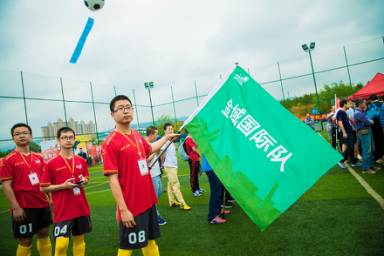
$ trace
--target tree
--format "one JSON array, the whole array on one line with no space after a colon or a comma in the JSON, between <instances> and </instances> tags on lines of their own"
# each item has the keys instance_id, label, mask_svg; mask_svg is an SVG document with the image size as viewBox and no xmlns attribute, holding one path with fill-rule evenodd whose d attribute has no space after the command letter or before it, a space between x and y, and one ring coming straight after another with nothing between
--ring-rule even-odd
<instances>
[{"instance_id":1,"label":"tree","mask_svg":"<svg viewBox=\"0 0 384 256\"><path fill-rule=\"evenodd\" d=\"M156 124L156 128L158 129L158 133L162 136L164 136L164 125L167 123L171 123L174 127L175 132L177 132L178 127L177 123L178 123L176 118L176 120L171 116L164 113L158 117L157 118L155 122Z\"/></svg>"},{"instance_id":2,"label":"tree","mask_svg":"<svg viewBox=\"0 0 384 256\"><path fill-rule=\"evenodd\" d=\"M30 150L34 152L41 152L41 146L38 144L32 141L30 143Z\"/></svg>"}]
</instances>

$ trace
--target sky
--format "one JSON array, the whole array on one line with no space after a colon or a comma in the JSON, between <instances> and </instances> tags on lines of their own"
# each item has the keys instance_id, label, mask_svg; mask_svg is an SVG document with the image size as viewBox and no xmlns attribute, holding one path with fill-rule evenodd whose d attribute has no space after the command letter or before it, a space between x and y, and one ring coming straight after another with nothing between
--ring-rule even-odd
<instances>
[{"instance_id":1,"label":"sky","mask_svg":"<svg viewBox=\"0 0 384 256\"><path fill-rule=\"evenodd\" d=\"M236 61L261 84L279 79L277 64L279 62L282 78L311 73L309 55L302 50L301 45L316 41L316 47L312 53L314 69L318 71L345 65L343 46L345 46L349 64L384 57L383 39L384 33L384 1L363 0L349 1L312 1L202 0L187 1L181 0L146 0L142 1L106 0L103 8L96 12L90 12L81 0L55 1L3 0L0 9L0 96L18 97L23 94L20 84L20 70L23 74L26 97L37 98L62 99L59 83L63 83L65 97L69 100L91 101L90 82L92 82L95 101L109 102L115 91L126 94L131 98L135 97L138 105L149 105L149 98L143 84L150 81L154 81L155 87L151 92L154 106L172 101L172 92L176 100L193 97L197 90L199 95L207 94ZM28 119L37 131L49 121L55 122L58 117L64 119L62 102L47 102L27 100ZM23 100L0 98L0 105L4 110L0 118L9 122L0 126L0 140L9 139L8 131L13 122L25 120ZM384 72L384 62L380 61L351 67L352 83L367 82L378 72ZM314 91L312 76L306 77L284 81L285 97L299 96ZM89 16L94 19L94 25L89 35L77 64L70 64L69 61ZM67 103L67 119L71 116L76 120L93 120L92 105ZM322 85L341 81L348 82L348 75L345 69L315 75L320 89ZM114 125L109 116L107 104L99 104L97 117L101 131ZM196 98L177 105L177 116L188 116L197 106ZM283 98L279 81L263 87L279 101ZM155 117L164 113L175 114L172 104L155 108ZM142 122L151 121L150 108L146 107L138 113Z\"/></svg>"}]
</instances>

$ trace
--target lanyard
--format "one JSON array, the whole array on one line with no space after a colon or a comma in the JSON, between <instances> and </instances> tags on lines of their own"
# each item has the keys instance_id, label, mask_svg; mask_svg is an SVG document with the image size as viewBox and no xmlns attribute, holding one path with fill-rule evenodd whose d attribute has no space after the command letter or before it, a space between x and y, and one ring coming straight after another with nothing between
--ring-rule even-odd
<instances>
[{"instance_id":1,"label":"lanyard","mask_svg":"<svg viewBox=\"0 0 384 256\"><path fill-rule=\"evenodd\" d=\"M75 163L74 159L74 155L72 155L72 168L70 167L67 161L60 152L60 155L65 162L67 166L71 172L73 177L74 177L74 161Z\"/></svg>"},{"instance_id":2,"label":"lanyard","mask_svg":"<svg viewBox=\"0 0 384 256\"><path fill-rule=\"evenodd\" d=\"M28 164L28 163L24 157L23 154L22 154L16 150L21 156L23 160L28 167L31 173L32 173L32 169L31 168L33 161L33 156L32 152L30 152L31 156L31 161L29 165Z\"/></svg>"},{"instance_id":3,"label":"lanyard","mask_svg":"<svg viewBox=\"0 0 384 256\"><path fill-rule=\"evenodd\" d=\"M134 136L136 141L136 145L123 133L116 129L115 130L115 131L122 135L135 147L138 151L140 157L141 157L141 153L138 143L137 139L134 133L132 132L134 131L131 131L133 135Z\"/></svg>"}]
</instances>

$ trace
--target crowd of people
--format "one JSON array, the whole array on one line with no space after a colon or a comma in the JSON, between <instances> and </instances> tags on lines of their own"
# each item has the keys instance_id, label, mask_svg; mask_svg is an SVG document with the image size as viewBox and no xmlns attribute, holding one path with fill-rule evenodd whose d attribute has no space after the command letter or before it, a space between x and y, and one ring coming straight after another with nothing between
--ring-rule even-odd
<instances>
[{"instance_id":1,"label":"crowd of people","mask_svg":"<svg viewBox=\"0 0 384 256\"><path fill-rule=\"evenodd\" d=\"M358 98L355 103L352 99L348 100L344 99L340 101L340 108L335 111L335 106L331 106L331 111L327 118L327 126L329 139L332 138L332 145L335 149L338 141L344 158L338 163L341 168L346 168L345 162L350 162L353 167L358 166L362 166L362 172L366 174L374 174L381 169L373 164L384 164L384 104L380 103L377 95L374 94L369 97L370 102L369 104L362 98Z\"/></svg>"},{"instance_id":2,"label":"crowd of people","mask_svg":"<svg viewBox=\"0 0 384 256\"><path fill-rule=\"evenodd\" d=\"M53 236L55 243L55 256L66 255L70 238L73 238L73 256L85 255L86 245L84 235L92 231L91 213L84 190L90 179L88 167L83 155L75 155L72 149L75 143L75 132L69 127L60 128L57 133L57 140L61 147L61 153L46 163L41 156L29 150L33 136L31 126L19 122L11 128L11 136L16 145L16 149L6 156L0 163L0 179L3 183L4 193L11 207L13 236L20 241L16 252L17 256L31 255L33 236L37 235L37 249L41 256L52 255L52 246L49 236L49 227L53 224ZM162 183L162 168L166 174L168 179L168 196L170 208L178 206L185 211L192 210L184 201L180 188L177 159L175 145L171 141L180 135L173 133L173 125L169 123L164 125L165 136L159 139L157 127L148 126L145 140L136 130L130 129L130 124L133 119L133 109L131 100L122 94L112 99L110 106L111 115L117 126L107 137L102 145L103 173L109 180L111 191L117 206L116 217L119 228L119 256L131 255L134 249L141 249L144 255L159 255L159 249L155 242L156 238L160 237L160 225L166 225L157 208L158 199L163 192ZM223 194L223 186L203 156L203 169L207 173L211 187L208 222L214 224L226 222L221 216L231 212L221 210L228 205L221 205ZM192 196L200 196L207 191L199 187L200 154L192 137L188 135L186 142L190 168L190 180ZM160 151L165 151L161 158L161 164L156 160ZM235 200L228 195L229 200Z\"/></svg>"}]
</instances>

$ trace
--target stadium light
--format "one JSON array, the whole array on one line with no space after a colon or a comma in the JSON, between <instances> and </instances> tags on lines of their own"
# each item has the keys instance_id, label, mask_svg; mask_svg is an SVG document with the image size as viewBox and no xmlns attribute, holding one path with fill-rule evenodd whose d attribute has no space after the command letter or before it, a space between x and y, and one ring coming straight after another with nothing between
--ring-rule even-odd
<instances>
[{"instance_id":1,"label":"stadium light","mask_svg":"<svg viewBox=\"0 0 384 256\"><path fill-rule=\"evenodd\" d=\"M148 90L150 102L152 117L153 122L153 126L155 126L155 124L153 112L153 107L151 97L150 90L152 90L154 86L154 83L152 82L148 82L144 83L145 88Z\"/></svg>"},{"instance_id":2,"label":"stadium light","mask_svg":"<svg viewBox=\"0 0 384 256\"><path fill-rule=\"evenodd\" d=\"M315 42L311 42L310 45L309 49L307 45L308 44L304 44L303 43L302 48L304 51L309 53L310 60L312 73L316 94L318 110L319 114L320 112L321 114L319 101L317 88L316 81L314 71L312 57L311 58L311 53L315 48Z\"/></svg>"}]
</instances>

